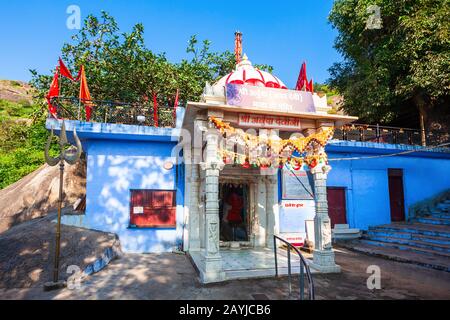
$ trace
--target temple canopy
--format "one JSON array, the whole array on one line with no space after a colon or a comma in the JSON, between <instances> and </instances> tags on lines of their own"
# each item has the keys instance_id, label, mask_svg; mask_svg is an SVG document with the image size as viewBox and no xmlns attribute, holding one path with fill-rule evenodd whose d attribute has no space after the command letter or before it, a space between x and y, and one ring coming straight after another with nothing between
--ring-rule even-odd
<instances>
[{"instance_id":1,"label":"temple canopy","mask_svg":"<svg viewBox=\"0 0 450 320\"><path fill-rule=\"evenodd\" d=\"M235 70L228 74L223 77L214 84L214 86L224 86L228 84L244 84L256 86L269 87L274 88L287 89L286 85L279 79L271 74L267 72L254 67L248 57L244 54L241 62L237 65Z\"/></svg>"}]
</instances>

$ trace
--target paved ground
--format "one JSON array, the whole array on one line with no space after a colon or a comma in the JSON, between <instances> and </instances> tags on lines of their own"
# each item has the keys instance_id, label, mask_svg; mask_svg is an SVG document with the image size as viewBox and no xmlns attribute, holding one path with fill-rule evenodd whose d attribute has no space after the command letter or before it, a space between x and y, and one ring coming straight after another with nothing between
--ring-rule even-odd
<instances>
[{"instance_id":1,"label":"paved ground","mask_svg":"<svg viewBox=\"0 0 450 320\"><path fill-rule=\"evenodd\" d=\"M41 286L52 278L52 269L54 256L55 230L56 223L50 222L56 218L56 212L51 212L46 217L34 219L20 224L0 234L0 289L25 288ZM61 225L61 245L60 268L61 278L67 278L66 270L69 265L76 265L82 269L100 257L105 249L113 245L115 238L114 234Z\"/></svg>"},{"instance_id":2,"label":"paved ground","mask_svg":"<svg viewBox=\"0 0 450 320\"><path fill-rule=\"evenodd\" d=\"M7 299L254 299L256 294L264 294L270 299L289 299L287 283L287 278L276 279L272 278L230 281L218 284L201 285L198 281L194 270L187 256L172 254L128 254L114 261L104 270L90 277L82 284L80 289L45 292L39 287L26 289L0 290L0 298ZM337 263L342 266L342 273L329 275L314 275L317 299L450 299L450 273L428 269L418 266L365 255L338 248L336 254ZM381 290L369 290L366 285L367 277L366 268L370 265L378 265L381 270Z\"/></svg>"}]
</instances>

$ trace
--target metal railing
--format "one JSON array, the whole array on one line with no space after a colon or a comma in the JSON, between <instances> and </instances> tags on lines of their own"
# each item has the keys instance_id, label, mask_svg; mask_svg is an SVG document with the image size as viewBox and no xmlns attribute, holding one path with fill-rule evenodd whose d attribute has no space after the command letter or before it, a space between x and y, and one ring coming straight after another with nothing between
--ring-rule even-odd
<instances>
[{"instance_id":1,"label":"metal railing","mask_svg":"<svg viewBox=\"0 0 450 320\"><path fill-rule=\"evenodd\" d=\"M158 106L157 110L155 115L152 103L131 103L103 100L98 100L82 101L78 98L72 97L51 97L50 102L56 109L56 115L59 119L76 120L82 120L86 121L86 116L84 103L88 103L91 107L91 112L89 122L95 122L123 124L163 127L175 127L176 121L176 113L174 107L164 106Z\"/></svg>"},{"instance_id":2,"label":"metal railing","mask_svg":"<svg viewBox=\"0 0 450 320\"><path fill-rule=\"evenodd\" d=\"M384 126L377 125L357 124L355 123L335 128L334 139L349 141L371 142L395 144L418 145L422 145L421 134L420 130L416 129ZM429 146L438 145L449 141L449 133L436 131L426 132L426 145Z\"/></svg>"},{"instance_id":3,"label":"metal railing","mask_svg":"<svg viewBox=\"0 0 450 320\"><path fill-rule=\"evenodd\" d=\"M304 300L305 290L305 270L306 272L306 277L308 284L308 300L315 300L314 285L312 275L308 264L306 260L301 253L300 250L284 239L275 235L274 236L274 247L275 267L276 277L280 276L278 273L277 240L282 242L286 245L288 264L288 270L289 292L290 296L292 292L292 285L291 254L291 248L296 252L300 259L299 287L299 296L300 300Z\"/></svg>"}]
</instances>

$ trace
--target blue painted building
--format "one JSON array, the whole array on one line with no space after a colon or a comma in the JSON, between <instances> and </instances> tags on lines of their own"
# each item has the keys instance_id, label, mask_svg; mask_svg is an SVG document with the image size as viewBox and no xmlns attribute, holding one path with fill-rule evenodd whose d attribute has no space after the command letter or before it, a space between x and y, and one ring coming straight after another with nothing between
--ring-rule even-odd
<instances>
[{"instance_id":1,"label":"blue painted building","mask_svg":"<svg viewBox=\"0 0 450 320\"><path fill-rule=\"evenodd\" d=\"M73 137L71 133L75 128L87 157L86 208L85 214L82 218L70 216L63 216L64 223L117 234L121 242L122 249L127 252L159 252L170 251L181 247L183 228L184 179L182 167L177 165L177 156L172 154L178 141L179 129L175 128L158 128L146 126L113 124L109 123L95 123L66 120L65 124L69 140ZM129 219L132 213L130 206L131 200L131 194L133 190L157 190L174 192L176 224L170 226L142 227L134 226ZM47 121L47 129L55 128L57 134L62 123L50 118ZM183 109L179 109L178 116L182 119Z\"/></svg>"},{"instance_id":2,"label":"blue painted building","mask_svg":"<svg viewBox=\"0 0 450 320\"><path fill-rule=\"evenodd\" d=\"M410 209L417 202L430 198L450 188L450 154L449 149L442 149L426 150L422 147L418 146L364 142L340 141L331 141L326 148L332 169L328 175L327 184L329 188L335 187L342 188L345 195L345 207L346 221L351 227L366 230L371 226L390 223L393 219L391 209L396 204L391 202L390 196L394 196L390 190L389 179L393 188L392 179L398 180L402 187L404 196L404 220L412 219ZM390 156L397 153L406 153L398 156ZM330 215L333 220L333 215L331 206ZM355 160L344 160L350 158Z\"/></svg>"},{"instance_id":3,"label":"blue painted building","mask_svg":"<svg viewBox=\"0 0 450 320\"><path fill-rule=\"evenodd\" d=\"M63 217L63 222L93 229L115 233L119 236L124 252L161 252L182 249L186 224L185 209L185 166L180 160L180 149L177 145L184 113L184 109L179 108L176 128L158 128L146 126L83 122L66 120L66 127L69 134L75 129L82 142L87 158L86 212L82 219L67 216ZM422 147L394 144L332 140L326 148L332 170L328 174L327 185L329 193L337 189L343 198L337 197L339 204L329 197L329 214L333 223L348 223L351 228L366 229L372 226L393 222L392 209L392 191L391 176L400 181L403 194L403 219L408 220L410 207L418 202L431 197L450 188L450 153L448 149L427 150ZM166 227L162 226L136 227L131 220L132 213L131 195L133 190L157 190L174 192L176 224ZM47 128L58 130L62 123L52 119L47 119ZM339 205L344 209L339 212L334 212ZM283 199L280 193L278 200L280 205ZM283 181L278 179L279 189ZM406 153L396 156L391 155L397 153Z\"/></svg>"}]
</instances>

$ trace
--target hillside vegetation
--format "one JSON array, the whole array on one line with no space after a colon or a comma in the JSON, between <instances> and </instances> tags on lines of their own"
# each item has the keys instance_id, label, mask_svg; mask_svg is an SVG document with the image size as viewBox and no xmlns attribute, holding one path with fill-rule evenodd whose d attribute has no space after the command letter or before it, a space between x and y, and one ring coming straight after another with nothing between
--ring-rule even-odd
<instances>
[{"instance_id":1,"label":"hillside vegetation","mask_svg":"<svg viewBox=\"0 0 450 320\"><path fill-rule=\"evenodd\" d=\"M45 128L45 117L40 109L32 104L32 90L28 84L18 81L0 80L0 190L20 179L35 170L44 163L44 149L48 134Z\"/></svg>"}]
</instances>

